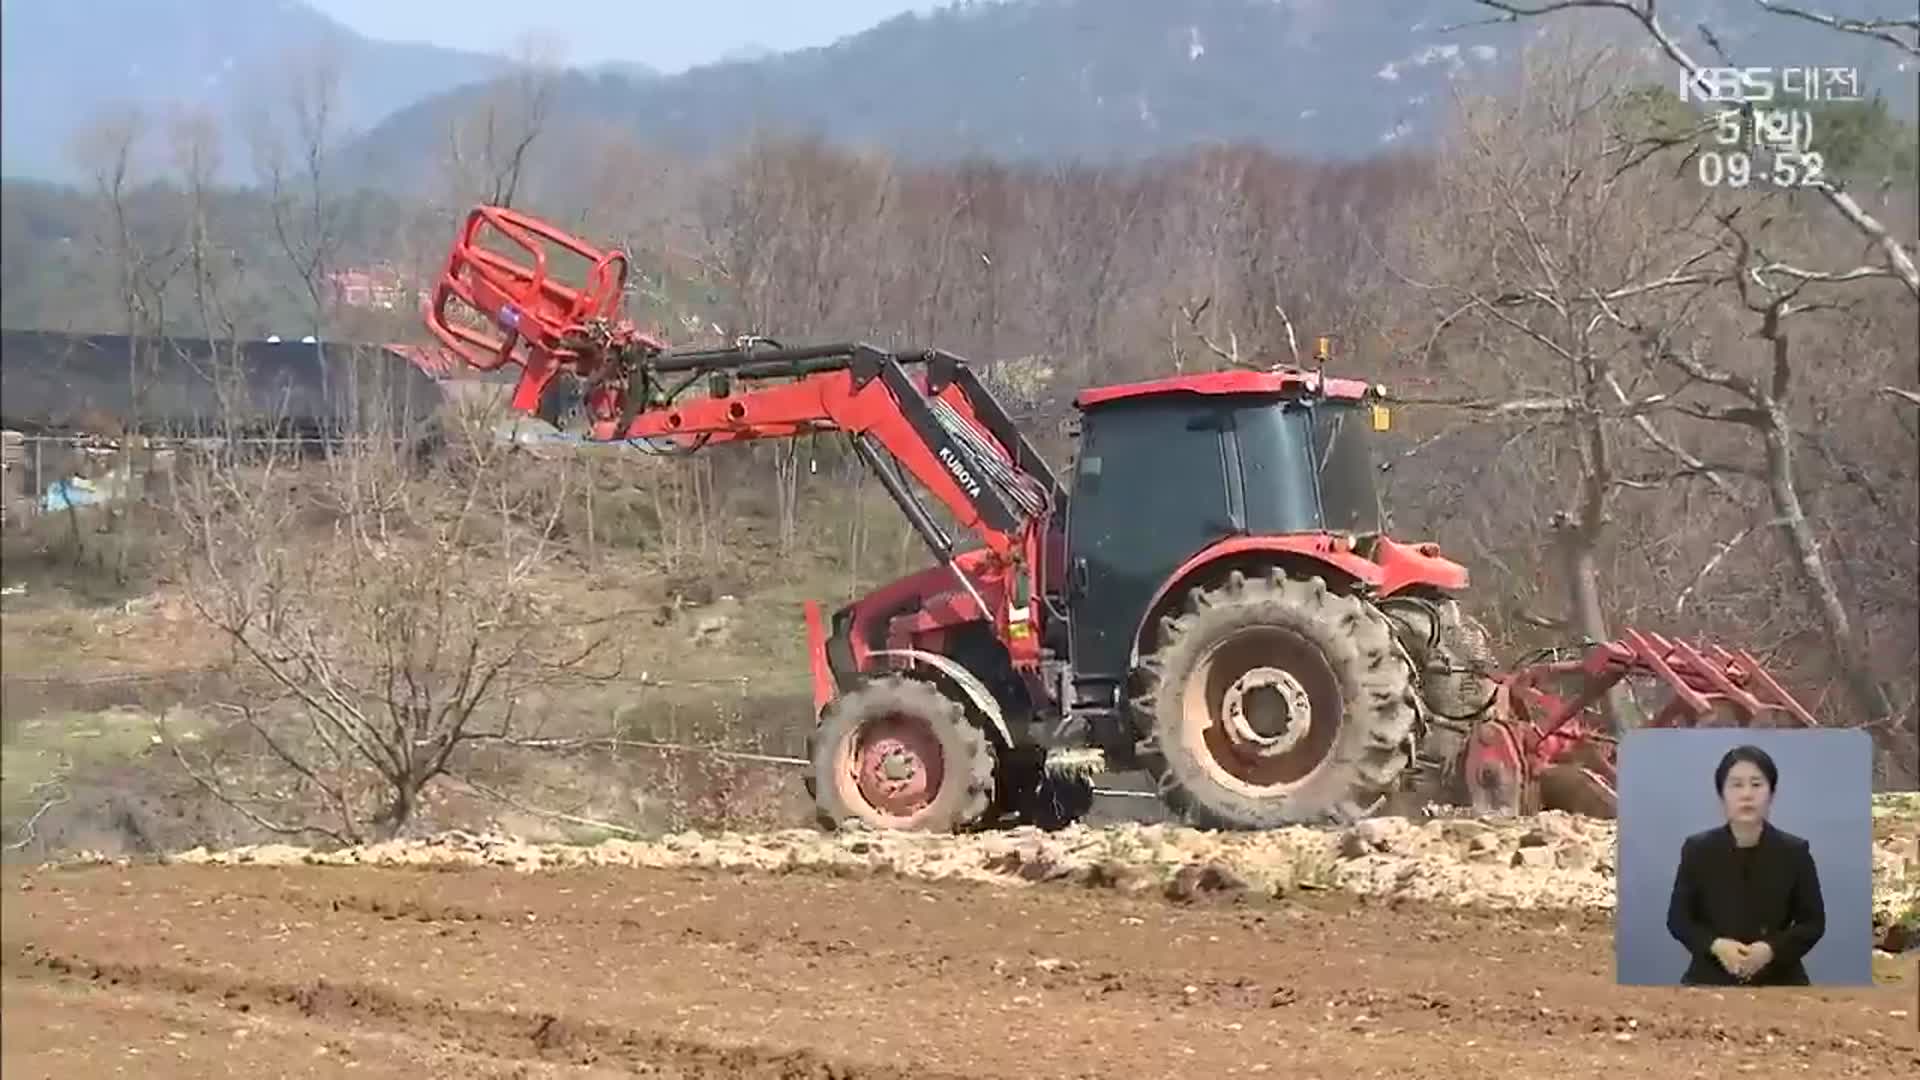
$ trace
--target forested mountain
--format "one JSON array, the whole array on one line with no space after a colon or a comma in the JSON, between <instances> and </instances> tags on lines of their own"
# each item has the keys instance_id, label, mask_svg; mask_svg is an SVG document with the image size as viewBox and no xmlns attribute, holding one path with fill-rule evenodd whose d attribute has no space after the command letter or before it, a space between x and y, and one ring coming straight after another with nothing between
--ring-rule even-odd
<instances>
[{"instance_id":1,"label":"forested mountain","mask_svg":"<svg viewBox=\"0 0 1920 1080\"><path fill-rule=\"evenodd\" d=\"M1644 51L1646 41L1620 12L1593 12L1513 25L1486 25L1488 10L1466 0L960 0L928 15L905 14L825 47L779 54L744 45L724 61L665 78L633 62L564 73L547 90L547 142L572 150L615 133L663 148L699 152L731 146L757 127L810 132L920 160L986 155L1009 160L1138 159L1209 141L1245 141L1312 158L1351 158L1423 141L1436 129L1460 80L1502 72L1525 41L1544 32L1617 37ZM224 128L222 179L251 181L248 112L286 99L291 76L315 56L333 55L340 65L338 112L331 124L350 176L417 190L442 163L450 125L498 96L509 59L361 37L297 0L92 0L84 4L4 0L4 171L8 176L71 181L82 175L71 158L74 135L116 103L135 101L158 122L180 105L203 109ZM1864 39L1827 33L1737 0L1672 0L1659 9L1666 25L1703 58L1715 55L1696 29L1704 20L1737 63L1780 68L1794 64L1859 65L1900 116L1915 115L1914 71L1898 71L1893 51ZM1887 14L1887 0L1832 0L1823 7L1843 14Z\"/></svg>"},{"instance_id":2,"label":"forested mountain","mask_svg":"<svg viewBox=\"0 0 1920 1080\"><path fill-rule=\"evenodd\" d=\"M1437 127L1460 80L1508 71L1518 49L1537 34L1575 32L1590 38L1616 37L1652 58L1644 36L1619 11L1580 13L1518 25L1484 23L1489 10L1465 0L1004 0L958 3L926 15L904 14L830 46L694 69L677 76L637 83L608 76L570 75L550 88L555 142L572 144L567 132L620 133L662 148L697 152L730 146L758 127L810 132L920 160L982 155L1005 159L1138 159L1208 141L1244 141L1311 158L1352 158L1424 141ZM1738 63L1776 67L1810 63L1861 66L1868 88L1889 92L1897 113L1913 115L1913 83L1880 44L1827 32L1729 0L1680 0L1659 9L1668 26L1704 58L1714 55L1695 27L1703 18ZM399 111L353 147L354 171L391 179L414 175L475 97L470 89L443 94ZM1842 0L1837 10L1886 13L1884 0ZM1671 71L1663 59L1649 70L1663 78Z\"/></svg>"},{"instance_id":3,"label":"forested mountain","mask_svg":"<svg viewBox=\"0 0 1920 1080\"><path fill-rule=\"evenodd\" d=\"M225 131L222 177L250 180L250 153L244 134L249 108L288 92L283 78L289 56L334 56L340 67L339 122L347 129L364 130L402 107L455 87L499 76L510 67L507 59L412 43L368 40L296 0L3 0L0 45L0 146L6 176L70 181L84 175L69 153L74 136L106 110L131 101L160 124L177 107L205 110Z\"/></svg>"}]
</instances>

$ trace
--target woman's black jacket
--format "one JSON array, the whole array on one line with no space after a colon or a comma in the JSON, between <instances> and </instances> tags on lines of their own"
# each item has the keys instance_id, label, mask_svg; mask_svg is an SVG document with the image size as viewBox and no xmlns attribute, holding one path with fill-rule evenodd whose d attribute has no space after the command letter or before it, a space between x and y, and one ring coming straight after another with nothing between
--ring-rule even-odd
<instances>
[{"instance_id":1,"label":"woman's black jacket","mask_svg":"<svg viewBox=\"0 0 1920 1080\"><path fill-rule=\"evenodd\" d=\"M1816 866L1807 840L1768 824L1754 847L1740 849L1726 825L1691 835L1683 842L1668 909L1667 926L1672 936L1687 948L1692 958L1681 980L1687 985L1738 985L1741 981L1722 967L1709 948L1716 939L1726 938L1747 944L1765 940L1773 954L1769 964L1747 981L1747 985L1809 985L1803 958L1825 934L1824 906Z\"/></svg>"}]
</instances>

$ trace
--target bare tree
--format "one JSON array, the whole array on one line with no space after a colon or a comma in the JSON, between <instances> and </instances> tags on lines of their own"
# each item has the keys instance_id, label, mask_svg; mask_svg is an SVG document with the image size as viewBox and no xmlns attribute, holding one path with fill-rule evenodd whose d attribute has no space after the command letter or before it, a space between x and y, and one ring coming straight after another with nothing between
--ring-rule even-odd
<instances>
[{"instance_id":1,"label":"bare tree","mask_svg":"<svg viewBox=\"0 0 1920 1080\"><path fill-rule=\"evenodd\" d=\"M1650 325L1603 304L1606 318L1647 341L1653 358L1680 371L1692 385L1713 390L1721 401L1687 401L1679 405L1692 416L1745 429L1761 446L1766 498L1773 512L1769 521L1789 556L1859 722L1884 734L1893 734L1900 721L1885 687L1873 670L1867 650L1823 549L1827 546L1806 509L1797 450L1808 443L1793 415L1796 366L1788 320L1824 310L1844 310L1846 303L1834 290L1850 280L1846 275L1801 271L1762 254L1742 224L1738 208L1719 214L1731 263L1727 276L1743 307L1757 317L1757 336L1765 345L1760 364L1715 364L1703 358L1698 343L1676 346Z\"/></svg>"},{"instance_id":2,"label":"bare tree","mask_svg":"<svg viewBox=\"0 0 1920 1080\"><path fill-rule=\"evenodd\" d=\"M1131 258L1135 231L1144 224L1151 189L1146 177L1130 177L1119 171L1063 168L1049 175L1040 190L1044 205L1038 209L1042 246L1038 254L1045 269L1040 276L1050 327L1048 351L1062 360L1062 367L1075 372L1083 383L1095 381L1095 358L1104 354L1110 328L1123 308L1121 301L1133 283L1129 276L1142 270L1144 263ZM1109 379L1123 373L1108 372Z\"/></svg>"},{"instance_id":3,"label":"bare tree","mask_svg":"<svg viewBox=\"0 0 1920 1080\"><path fill-rule=\"evenodd\" d=\"M151 176L145 174L143 157L151 133L149 117L135 105L125 105L106 109L76 135L70 148L73 159L88 172L94 192L104 211L99 242L116 269L116 300L123 320L122 331L132 337L154 332L164 323L165 286L178 248L144 233L134 220L134 198Z\"/></svg>"},{"instance_id":4,"label":"bare tree","mask_svg":"<svg viewBox=\"0 0 1920 1080\"><path fill-rule=\"evenodd\" d=\"M702 264L731 287L727 321L743 335L763 334L789 341L823 334L835 337L858 336L868 318L861 301L873 261L865 257L893 190L889 164L882 158L838 152L816 138L790 138L762 132L731 160L722 176L721 191L701 208L707 252ZM790 554L798 541L802 445L794 442L754 448L755 459L770 459L777 518L777 543L782 554Z\"/></svg>"},{"instance_id":5,"label":"bare tree","mask_svg":"<svg viewBox=\"0 0 1920 1080\"><path fill-rule=\"evenodd\" d=\"M1733 403L1696 409L1699 416L1746 427L1763 446L1766 494L1774 512L1772 520L1846 688L1848 701L1862 722L1886 733L1901 721L1867 659L1867 651L1823 553L1823 544L1805 510L1793 448L1804 436L1797 430L1789 403L1794 367L1787 318L1846 304L1844 292L1872 287L1875 279L1890 278L1903 285L1910 299L1920 300L1920 280L1910 247L1833 181L1815 177L1800 184L1816 193L1878 256L1878 264L1823 266L1820 251L1837 251L1842 244L1831 234L1805 247L1821 231L1801 228L1802 259L1783 259L1766 253L1781 243L1770 238L1781 220L1794 221L1796 202L1778 195L1756 199L1766 207L1741 217L1738 209L1721 213L1715 246L1722 259L1715 283L1734 291L1739 306L1751 312L1768 353L1759 372L1749 374L1702 362L1698 345L1654 345L1650 351L1694 383L1734 397ZM1564 0L1535 4L1477 0L1505 22L1580 8L1605 8L1628 14L1688 78L1697 77L1703 68L1659 21L1652 0ZM1908 55L1920 55L1920 19L1844 19L1773 0L1754 0L1758 7L1779 15L1882 41ZM1603 308L1604 316L1655 341L1649 323ZM1711 27L1701 28L1711 47L1720 48ZM1757 221L1763 212L1773 231Z\"/></svg>"},{"instance_id":6,"label":"bare tree","mask_svg":"<svg viewBox=\"0 0 1920 1080\"><path fill-rule=\"evenodd\" d=\"M177 516L187 537L179 576L193 610L232 642L250 675L248 697L224 704L246 738L191 742L161 730L179 761L204 788L262 829L281 834L313 833L345 844L394 835L417 815L431 783L460 771L471 748L538 735L539 720L522 715L522 697L562 679L613 677L592 667L615 655L597 620L559 621L550 615L533 575L553 555L558 517L569 493L550 476L512 477L504 462L513 449L497 442L484 422L454 429L449 452L428 467L419 464L391 389L380 386L394 360L358 357L370 369L356 381L364 396L348 447L318 460L291 447L225 440L175 484Z\"/></svg>"},{"instance_id":7,"label":"bare tree","mask_svg":"<svg viewBox=\"0 0 1920 1080\"><path fill-rule=\"evenodd\" d=\"M455 209L477 203L510 207L522 192L532 152L549 121L555 82L563 68L564 46L551 36L529 33L516 40L512 72L487 86L478 101L449 124L446 162L451 196Z\"/></svg>"},{"instance_id":8,"label":"bare tree","mask_svg":"<svg viewBox=\"0 0 1920 1080\"><path fill-rule=\"evenodd\" d=\"M275 244L300 282L312 334L323 339L334 304L331 276L337 267L344 237L344 221L333 174L334 155L345 132L339 107L345 56L337 42L328 40L288 55L276 93L267 93L247 119L254 170L269 197Z\"/></svg>"},{"instance_id":9,"label":"bare tree","mask_svg":"<svg viewBox=\"0 0 1920 1080\"><path fill-rule=\"evenodd\" d=\"M1580 586L1579 551L1592 551L1614 490L1700 483L1729 506L1765 505L1771 514L1743 513L1680 592L1676 610L1746 537L1771 531L1779 537L1859 722L1887 730L1893 715L1806 508L1794 446L1805 443L1791 398L1794 382L1784 320L1845 306L1848 292L1898 275L1885 267L1810 269L1807 253L1832 242L1830 226L1792 220L1785 193L1714 191L1669 178L1693 148L1685 138L1649 138L1644 115L1615 107L1604 138L1550 170L1526 176L1527 149L1466 140L1516 173L1489 201L1493 216L1523 223L1521 249L1534 251L1532 273L1498 278L1514 261L1466 242L1486 229L1477 223L1439 248L1497 276L1440 317L1427 347L1436 352L1479 317L1550 349L1579 377L1563 388L1508 397L1500 412L1557 408L1582 434L1576 446L1582 496L1563 520L1575 592L1597 600L1599 590ZM1520 196L1554 208L1576 205L1582 192L1612 189L1618 212L1577 229L1545 229L1521 219ZM1534 87L1554 114L1532 137L1554 147L1582 129L1579 114L1591 111L1574 87ZM1636 460L1664 456L1663 468L1619 468L1628 433L1637 437ZM1769 353L1755 358L1738 342L1744 312ZM1481 203L1469 194L1445 221L1472 222ZM1750 443L1714 434L1715 424L1751 433ZM1595 340L1611 342L1612 360L1592 363ZM1443 176L1442 195L1478 189ZM1589 636L1599 623L1576 609L1576 624ZM1545 341L1548 323L1563 327L1561 340ZM1575 330L1581 349L1566 349L1565 329ZM1549 233L1561 239L1543 246L1537 237Z\"/></svg>"},{"instance_id":10,"label":"bare tree","mask_svg":"<svg viewBox=\"0 0 1920 1080\"><path fill-rule=\"evenodd\" d=\"M155 337L165 329L167 290L182 265L179 240L136 220L136 201L144 195L149 203L159 197L146 173L144 157L151 133L149 117L133 105L110 108L77 134L71 149L75 161L88 171L101 209L99 247L115 269L115 298L126 339L128 411L116 419L112 433L123 437L118 470L124 484L131 488L136 443L143 429L147 397L155 362ZM133 540L129 508L123 498L105 508L111 540L111 572L118 583L128 579ZM69 501L69 520L76 558L84 554L77 514Z\"/></svg>"},{"instance_id":11,"label":"bare tree","mask_svg":"<svg viewBox=\"0 0 1920 1080\"><path fill-rule=\"evenodd\" d=\"M1490 22L1508 22L1582 9L1612 9L1633 18L1663 53L1690 78L1697 78L1704 67L1671 34L1657 17L1655 0L1546 0L1536 3L1518 3L1507 0L1475 0L1498 13ZM1848 223L1857 235L1867 240L1880 253L1880 272L1897 278L1916 299L1920 299L1920 277L1911 248L1857 202L1852 195L1829 179L1818 177L1803 180L1801 186L1814 191ZM1843 18L1772 0L1753 0L1758 7L1778 15L1825 26L1832 30L1879 40L1909 55L1920 56L1920 19L1905 18L1865 19ZM1702 27L1713 42L1711 27Z\"/></svg>"},{"instance_id":12,"label":"bare tree","mask_svg":"<svg viewBox=\"0 0 1920 1080\"><path fill-rule=\"evenodd\" d=\"M223 286L232 270L232 257L216 244L212 219L215 182L221 167L221 134L217 121L205 110L182 110L170 117L169 130L172 166L187 199L186 248L187 268L192 278L193 307L204 335L210 342L237 335L235 322L224 301Z\"/></svg>"},{"instance_id":13,"label":"bare tree","mask_svg":"<svg viewBox=\"0 0 1920 1080\"><path fill-rule=\"evenodd\" d=\"M976 160L959 163L955 180L957 204L961 209L958 245L961 264L973 279L963 288L970 300L971 319L965 327L962 347L998 360L1009 273L999 260L1006 260L1011 253L1016 207L1014 185L1007 169L996 163Z\"/></svg>"},{"instance_id":14,"label":"bare tree","mask_svg":"<svg viewBox=\"0 0 1920 1080\"><path fill-rule=\"evenodd\" d=\"M1638 337L1607 320L1595 302L1648 313L1647 321L1673 332L1686 325L1685 310L1645 284L1655 268L1687 264L1686 236L1689 223L1707 211L1708 200L1697 192L1680 192L1648 169L1623 170L1608 162L1633 119L1616 55L1561 47L1527 54L1522 88L1513 97L1467 100L1419 223L1408 226L1412 260L1421 268L1416 283L1436 304L1426 352L1468 350L1493 364L1460 372L1485 405L1479 415L1524 423L1549 422L1548 482L1538 494L1559 504L1542 524L1557 550L1567 598L1567 625L1585 641L1609 639L1608 593L1601 564L1619 495L1671 479L1645 475L1620 443L1629 418L1645 419L1662 404L1658 395L1619 401L1611 392L1645 347Z\"/></svg>"}]
</instances>

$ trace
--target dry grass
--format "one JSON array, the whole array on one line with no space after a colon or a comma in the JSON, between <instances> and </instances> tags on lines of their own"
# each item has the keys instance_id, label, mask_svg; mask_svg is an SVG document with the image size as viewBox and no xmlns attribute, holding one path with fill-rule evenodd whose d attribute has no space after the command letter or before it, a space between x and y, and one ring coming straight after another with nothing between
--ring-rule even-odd
<instances>
[{"instance_id":1,"label":"dry grass","mask_svg":"<svg viewBox=\"0 0 1920 1080\"><path fill-rule=\"evenodd\" d=\"M8 525L5 584L26 586L0 601L0 645L7 657L0 708L8 755L7 786L0 804L0 842L15 843L25 822L47 802L25 854L44 856L80 844L123 853L262 838L208 807L151 743L155 717L168 713L173 731L234 740L213 704L244 698L245 666L224 637L198 617L161 560L142 561L154 571L134 589L101 591L97 563L70 557L68 524L62 515ZM800 604L807 597L835 598L849 587L843 569L812 551L786 559L758 539L755 517L743 514L719 534L744 539L709 566L637 540L617 549L603 533L594 553L570 536L530 574L544 616L560 626L614 617L626 676L614 682L540 687L522 702L544 738L689 743L795 754L811 721ZM553 839L652 834L684 828L768 828L806 822L805 795L794 770L628 746L601 752L520 751L476 756L464 773L507 801L446 784L423 807L420 831L509 825L560 830ZM153 515L143 537L155 552L178 540L164 515ZM281 538L290 556L331 539L319 528ZM92 507L74 515L85 537L107 517Z\"/></svg>"}]
</instances>

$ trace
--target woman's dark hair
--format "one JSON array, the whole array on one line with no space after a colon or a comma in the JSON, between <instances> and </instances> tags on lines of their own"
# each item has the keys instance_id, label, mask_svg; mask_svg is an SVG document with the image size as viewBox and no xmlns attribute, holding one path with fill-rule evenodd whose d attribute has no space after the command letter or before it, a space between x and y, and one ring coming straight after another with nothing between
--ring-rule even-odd
<instances>
[{"instance_id":1,"label":"woman's dark hair","mask_svg":"<svg viewBox=\"0 0 1920 1080\"><path fill-rule=\"evenodd\" d=\"M1727 777L1731 769L1738 763L1747 762L1756 766L1764 776L1770 789L1777 788L1778 770L1773 760L1764 750L1752 745L1740 745L1729 750L1721 759L1715 771L1715 783L1716 791L1723 794Z\"/></svg>"}]
</instances>

